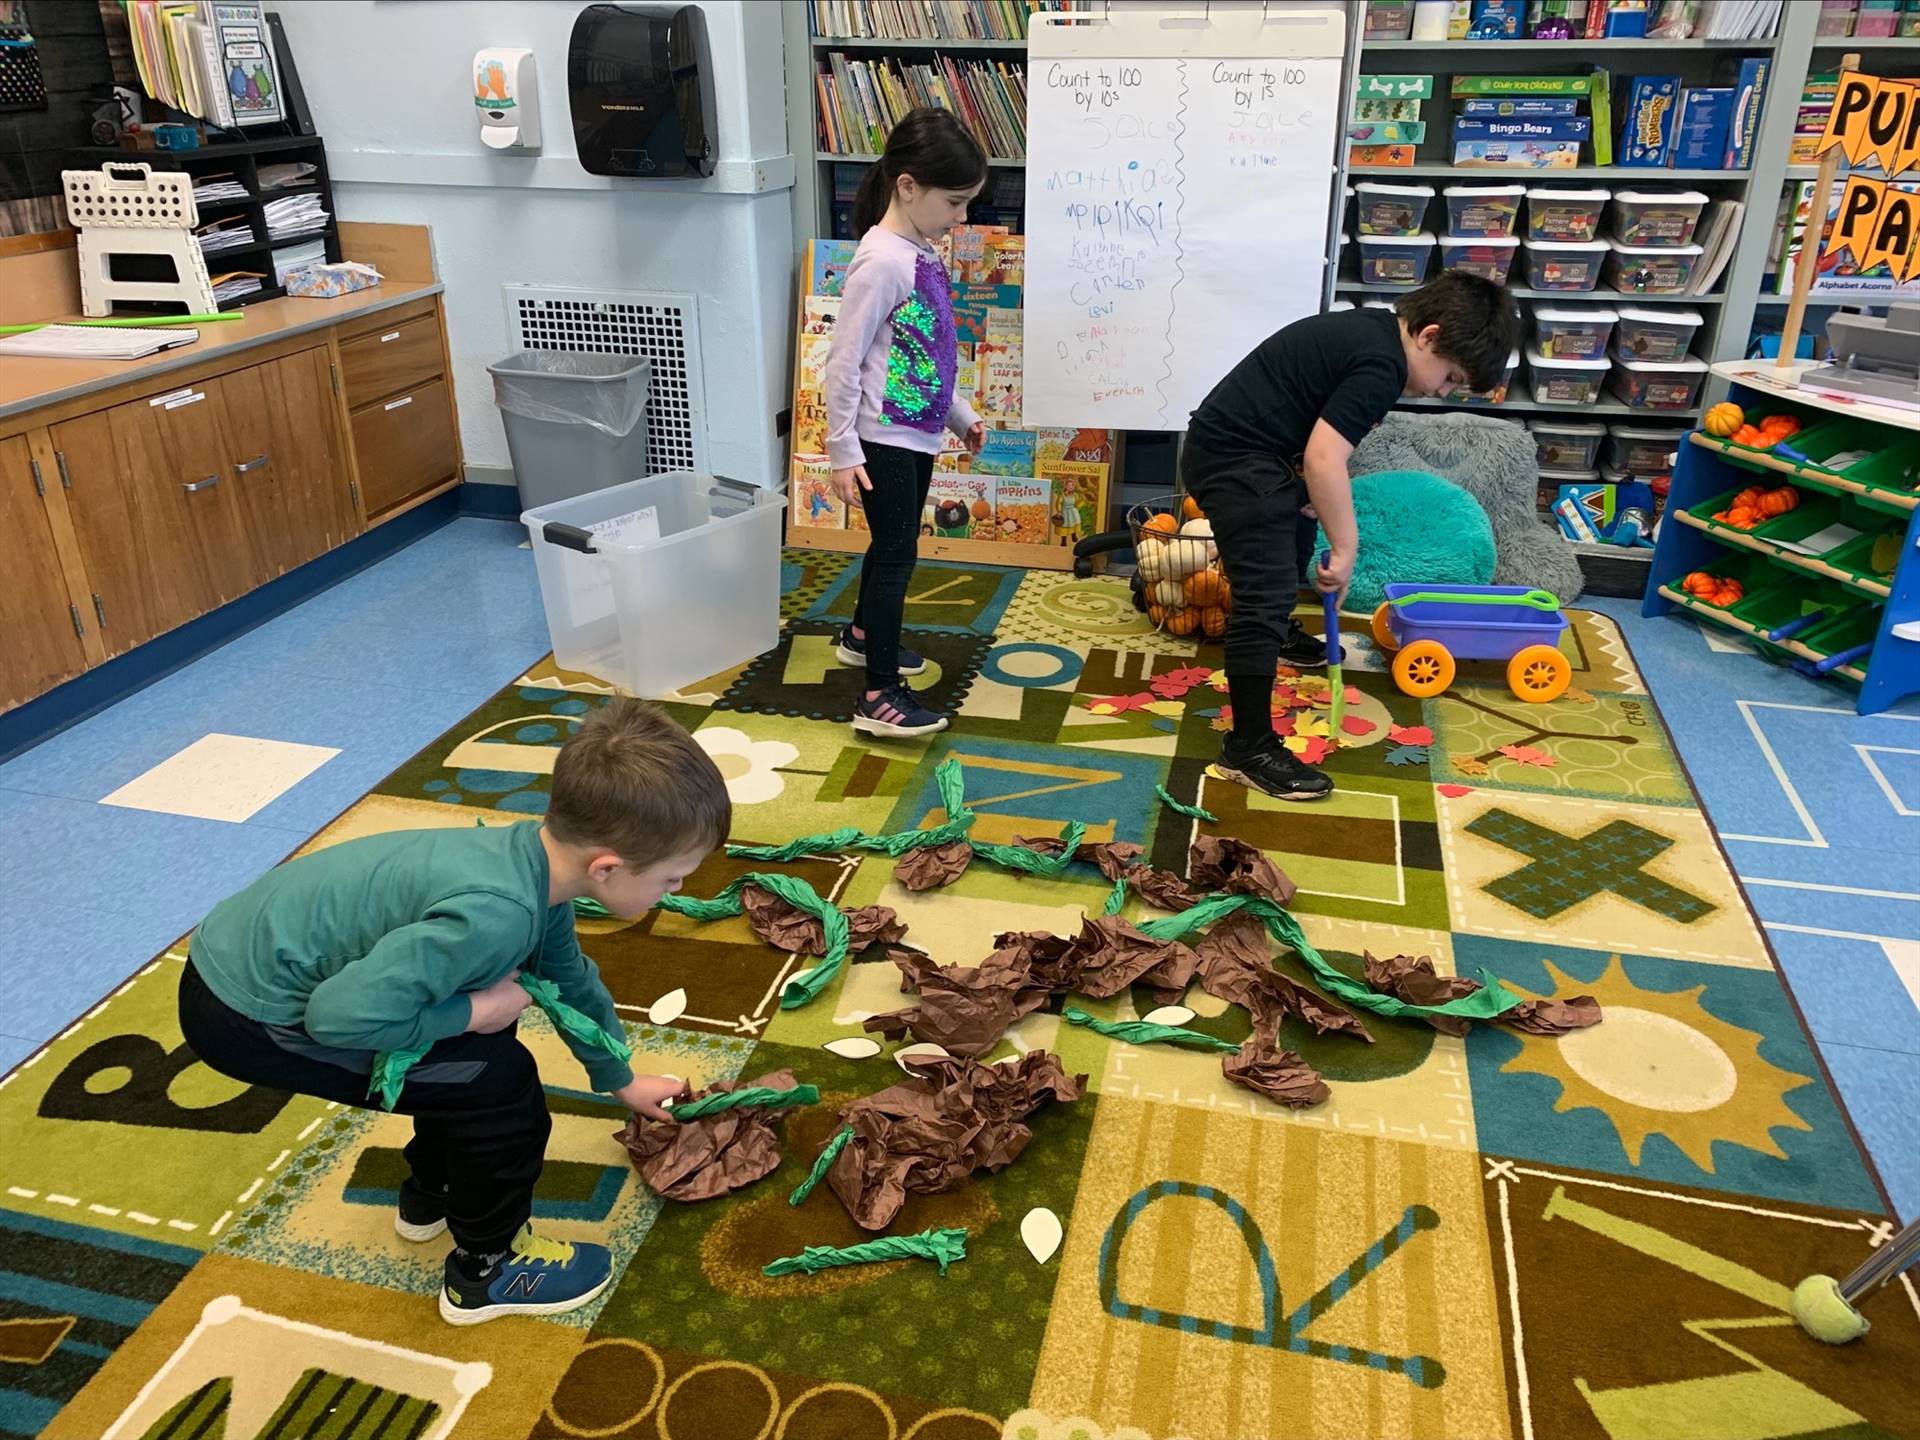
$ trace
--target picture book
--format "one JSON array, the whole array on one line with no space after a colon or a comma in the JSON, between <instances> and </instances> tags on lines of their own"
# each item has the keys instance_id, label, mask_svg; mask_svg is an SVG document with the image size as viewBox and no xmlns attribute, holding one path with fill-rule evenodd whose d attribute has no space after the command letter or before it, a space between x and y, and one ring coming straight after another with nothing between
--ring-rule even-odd
<instances>
[{"instance_id":1,"label":"picture book","mask_svg":"<svg viewBox=\"0 0 1920 1440\"><path fill-rule=\"evenodd\" d=\"M1023 345L1017 341L984 341L975 348L978 383L976 410L989 424L1000 423L1016 426L1020 424L1023 401Z\"/></svg>"},{"instance_id":2,"label":"picture book","mask_svg":"<svg viewBox=\"0 0 1920 1440\"><path fill-rule=\"evenodd\" d=\"M1006 237L1008 233L1004 226L959 226L947 233L936 248L948 270L950 282L956 285L963 283L976 283L987 268L986 258L989 242Z\"/></svg>"},{"instance_id":3,"label":"picture book","mask_svg":"<svg viewBox=\"0 0 1920 1440\"><path fill-rule=\"evenodd\" d=\"M1048 480L1023 476L998 479L996 487L995 518L995 538L1005 543L1044 545L1048 542L1051 529L1052 485Z\"/></svg>"},{"instance_id":4,"label":"picture book","mask_svg":"<svg viewBox=\"0 0 1920 1440\"><path fill-rule=\"evenodd\" d=\"M1018 309L990 309L985 312L984 339L989 342L1008 342L1019 343L1023 336L1023 312Z\"/></svg>"},{"instance_id":5,"label":"picture book","mask_svg":"<svg viewBox=\"0 0 1920 1440\"><path fill-rule=\"evenodd\" d=\"M1114 458L1114 433L1105 429L1061 427L1057 428L1042 428L1036 431L1036 464L1069 461L1111 466Z\"/></svg>"},{"instance_id":6,"label":"picture book","mask_svg":"<svg viewBox=\"0 0 1920 1440\"><path fill-rule=\"evenodd\" d=\"M808 288L808 295L818 297L838 297L842 292L845 274L856 250L856 242L846 240L814 239L811 244L810 282Z\"/></svg>"},{"instance_id":7,"label":"picture book","mask_svg":"<svg viewBox=\"0 0 1920 1440\"><path fill-rule=\"evenodd\" d=\"M821 336L830 334L836 321L841 302L839 296L810 296L805 300L801 321L801 332L803 336Z\"/></svg>"},{"instance_id":8,"label":"picture book","mask_svg":"<svg viewBox=\"0 0 1920 1440\"><path fill-rule=\"evenodd\" d=\"M1108 466L1088 462L1054 461L1036 465L1036 477L1052 483L1052 535L1054 544L1069 546L1101 530L1101 499L1108 473Z\"/></svg>"},{"instance_id":9,"label":"picture book","mask_svg":"<svg viewBox=\"0 0 1920 1440\"><path fill-rule=\"evenodd\" d=\"M988 429L980 453L973 457L969 471L974 474L1030 477L1034 475L1035 431L1021 429Z\"/></svg>"},{"instance_id":10,"label":"picture book","mask_svg":"<svg viewBox=\"0 0 1920 1440\"><path fill-rule=\"evenodd\" d=\"M970 282L955 284L952 288L952 307L957 339L962 342L978 342L987 338L986 329L987 311L992 310L1017 310L1021 302L1021 287L1017 285L996 285Z\"/></svg>"},{"instance_id":11,"label":"picture book","mask_svg":"<svg viewBox=\"0 0 1920 1440\"><path fill-rule=\"evenodd\" d=\"M792 502L796 511L796 523L807 528L844 528L847 522L847 507L834 492L831 484L829 463L824 459L812 460L796 455L794 462Z\"/></svg>"},{"instance_id":12,"label":"picture book","mask_svg":"<svg viewBox=\"0 0 1920 1440\"><path fill-rule=\"evenodd\" d=\"M928 493L933 515L933 535L944 538L991 539L993 530L995 485L994 477L983 475L936 474Z\"/></svg>"}]
</instances>

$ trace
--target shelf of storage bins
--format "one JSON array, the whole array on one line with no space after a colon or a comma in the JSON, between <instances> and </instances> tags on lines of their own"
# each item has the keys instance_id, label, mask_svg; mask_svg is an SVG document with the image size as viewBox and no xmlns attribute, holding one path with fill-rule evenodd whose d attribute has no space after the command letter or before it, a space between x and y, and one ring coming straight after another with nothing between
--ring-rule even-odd
<instances>
[{"instance_id":1,"label":"shelf of storage bins","mask_svg":"<svg viewBox=\"0 0 1920 1440\"><path fill-rule=\"evenodd\" d=\"M1773 49L1775 38L1733 40L1692 38L1683 40L1602 37L1598 39L1550 40L1365 40L1365 51L1410 54L1442 52L1475 56L1529 53L1586 51L1600 47L1608 53L1683 50L1709 50L1719 52L1753 52Z\"/></svg>"},{"instance_id":2,"label":"shelf of storage bins","mask_svg":"<svg viewBox=\"0 0 1920 1440\"><path fill-rule=\"evenodd\" d=\"M1461 409L1497 416L1503 412L1549 413L1569 417L1589 415L1616 417L1635 417L1649 424L1659 425L1682 421L1701 412L1698 406L1685 409L1658 409L1607 402L1585 404L1569 403L1544 403L1512 395L1501 403L1443 400L1429 397L1403 398L1395 403L1402 407ZM1518 381L1513 388L1518 389L1525 381Z\"/></svg>"},{"instance_id":3,"label":"shelf of storage bins","mask_svg":"<svg viewBox=\"0 0 1920 1440\"><path fill-rule=\"evenodd\" d=\"M880 157L876 155L819 151L815 158L821 162L846 163L875 163ZM1027 164L1026 158L988 157L987 164L992 167L1025 168Z\"/></svg>"},{"instance_id":4,"label":"shelf of storage bins","mask_svg":"<svg viewBox=\"0 0 1920 1440\"><path fill-rule=\"evenodd\" d=\"M1718 293L1699 295L1652 295L1622 292L1606 288L1584 291L1537 289L1509 284L1505 287L1508 293L1517 298L1543 300L1552 303L1618 305L1665 304L1688 305L1712 305L1724 303L1726 296ZM1386 296L1411 294L1418 286L1341 280L1336 283L1336 292Z\"/></svg>"},{"instance_id":5,"label":"shelf of storage bins","mask_svg":"<svg viewBox=\"0 0 1920 1440\"><path fill-rule=\"evenodd\" d=\"M1558 185L1584 179L1636 180L1650 185L1674 185L1681 188L1698 181L1743 181L1750 178L1750 171L1717 169L1676 170L1635 167L1585 165L1552 169L1532 169L1459 167L1451 164L1417 163L1410 166L1348 166L1349 176L1384 179L1399 177L1451 177L1463 183Z\"/></svg>"},{"instance_id":6,"label":"shelf of storage bins","mask_svg":"<svg viewBox=\"0 0 1920 1440\"><path fill-rule=\"evenodd\" d=\"M1857 710L1864 715L1884 711L1907 695L1920 693L1920 498L1882 491L1863 496L1855 483L1797 468L1784 460L1697 435L1681 448L1666 507L1674 523L1661 525L1642 613L1659 616L1677 607L1760 638L1772 650L1807 662L1824 658L1817 646L1793 640L1767 641L1765 630L1680 593L1680 579L1691 571L1725 565L1731 555L1748 554L1780 577L1803 577L1859 595L1875 627L1867 656L1831 672L1860 682ZM1871 580L1688 513L1739 487L1756 471L1777 472L1794 484L1875 506L1896 522L1905 519L1896 567L1886 581ZM1771 413L1791 407L1812 423L1835 416L1885 426L1891 439L1920 446L1920 412L1826 396L1798 388L1796 379L1812 365L1800 362L1780 370L1770 363L1730 360L1713 366L1715 375L1731 383L1730 400L1741 407Z\"/></svg>"},{"instance_id":7,"label":"shelf of storage bins","mask_svg":"<svg viewBox=\"0 0 1920 1440\"><path fill-rule=\"evenodd\" d=\"M1920 37L1856 37L1821 37L1815 40L1811 48L1817 52L1843 53L1848 51L1891 50L1920 51Z\"/></svg>"}]
</instances>

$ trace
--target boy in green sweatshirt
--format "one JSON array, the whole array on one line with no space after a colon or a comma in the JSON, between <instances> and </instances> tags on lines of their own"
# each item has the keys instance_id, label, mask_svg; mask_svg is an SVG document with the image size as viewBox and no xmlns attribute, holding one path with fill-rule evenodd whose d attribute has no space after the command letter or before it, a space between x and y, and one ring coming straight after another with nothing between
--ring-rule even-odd
<instances>
[{"instance_id":1,"label":"boy in green sweatshirt","mask_svg":"<svg viewBox=\"0 0 1920 1440\"><path fill-rule=\"evenodd\" d=\"M232 1078L368 1108L372 1065L379 1052L422 1049L392 1108L415 1120L395 1229L414 1242L453 1232L439 1309L448 1323L471 1324L509 1314L555 1315L591 1302L613 1279L606 1247L538 1237L528 1222L551 1124L534 1058L515 1036L516 1019L532 998L517 977L537 975L614 1037L624 1035L612 998L576 939L572 901L590 897L616 915L642 915L681 882L727 836L731 815L725 781L691 736L654 706L618 698L583 721L558 753L545 822L396 833L349 841L280 866L212 910L193 936L178 1001L183 1035L202 1061ZM638 1075L606 1049L565 1036L597 1090L656 1120L685 1086L677 1077Z\"/></svg>"}]
</instances>

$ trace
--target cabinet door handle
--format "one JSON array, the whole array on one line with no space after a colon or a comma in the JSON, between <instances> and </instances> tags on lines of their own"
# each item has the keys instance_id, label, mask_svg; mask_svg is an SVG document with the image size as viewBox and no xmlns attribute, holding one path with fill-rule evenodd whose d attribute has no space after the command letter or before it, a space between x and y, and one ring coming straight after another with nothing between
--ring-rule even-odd
<instances>
[{"instance_id":1,"label":"cabinet door handle","mask_svg":"<svg viewBox=\"0 0 1920 1440\"><path fill-rule=\"evenodd\" d=\"M267 466L270 462L270 455L264 452L250 461L234 463L233 468L236 475L248 473L253 470Z\"/></svg>"},{"instance_id":2,"label":"cabinet door handle","mask_svg":"<svg viewBox=\"0 0 1920 1440\"><path fill-rule=\"evenodd\" d=\"M387 343L396 340L401 337L401 332L397 330L396 331L387 333L379 337L379 343Z\"/></svg>"},{"instance_id":3,"label":"cabinet door handle","mask_svg":"<svg viewBox=\"0 0 1920 1440\"><path fill-rule=\"evenodd\" d=\"M184 483L182 487L187 494L196 493L210 488L218 484L221 477L217 474L209 476L198 482Z\"/></svg>"},{"instance_id":4,"label":"cabinet door handle","mask_svg":"<svg viewBox=\"0 0 1920 1440\"><path fill-rule=\"evenodd\" d=\"M409 395L388 403L382 408L386 411L391 411L403 407L412 403L414 397Z\"/></svg>"}]
</instances>

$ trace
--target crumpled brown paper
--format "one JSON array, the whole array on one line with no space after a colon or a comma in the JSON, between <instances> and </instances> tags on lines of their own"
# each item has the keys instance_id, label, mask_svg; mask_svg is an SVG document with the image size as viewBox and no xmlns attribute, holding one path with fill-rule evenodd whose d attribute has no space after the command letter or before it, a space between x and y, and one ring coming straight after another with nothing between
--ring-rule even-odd
<instances>
[{"instance_id":1,"label":"crumpled brown paper","mask_svg":"<svg viewBox=\"0 0 1920 1440\"><path fill-rule=\"evenodd\" d=\"M1283 906L1290 905L1296 892L1295 885L1266 854L1253 845L1233 837L1201 834L1192 841L1189 859L1189 877L1193 886L1203 893L1218 892L1261 895Z\"/></svg>"},{"instance_id":2,"label":"crumpled brown paper","mask_svg":"<svg viewBox=\"0 0 1920 1440\"><path fill-rule=\"evenodd\" d=\"M1467 976L1439 976L1430 957L1397 956L1382 960L1364 952L1364 981L1369 988L1411 1004L1440 1005L1482 989L1479 982ZM1430 1015L1424 1017L1434 1030L1453 1036L1465 1036L1471 1028L1472 1020L1462 1016Z\"/></svg>"},{"instance_id":3,"label":"crumpled brown paper","mask_svg":"<svg viewBox=\"0 0 1920 1440\"><path fill-rule=\"evenodd\" d=\"M967 869L973 857L973 851L967 839L959 839L940 846L926 846L906 851L895 864L894 877L907 891L919 892L948 885L959 878Z\"/></svg>"},{"instance_id":4,"label":"crumpled brown paper","mask_svg":"<svg viewBox=\"0 0 1920 1440\"><path fill-rule=\"evenodd\" d=\"M1265 928L1257 917L1239 911L1216 922L1195 947L1200 983L1209 995L1247 1008L1252 1017L1256 1034L1267 1033L1271 1044L1277 1038L1280 1022L1288 1014L1298 1015L1320 1033L1344 1033L1371 1044L1373 1037L1359 1018L1332 1001L1271 968Z\"/></svg>"},{"instance_id":5,"label":"crumpled brown paper","mask_svg":"<svg viewBox=\"0 0 1920 1440\"><path fill-rule=\"evenodd\" d=\"M1004 932L994 937L995 956L1004 956L1009 962L1025 967L1033 984L1043 986L1053 993L1062 993L1073 989L1079 978L1078 952L1074 941L1046 931Z\"/></svg>"},{"instance_id":6,"label":"crumpled brown paper","mask_svg":"<svg viewBox=\"0 0 1920 1440\"><path fill-rule=\"evenodd\" d=\"M1011 1023L1049 1003L1051 983L1035 980L1029 951L1011 947L998 949L975 966L938 966L921 953L899 948L890 956L903 972L903 991L920 995L919 1005L867 1018L863 1028L897 1038L910 1031L916 1040L939 1044L955 1057L977 1057L994 1047Z\"/></svg>"},{"instance_id":7,"label":"crumpled brown paper","mask_svg":"<svg viewBox=\"0 0 1920 1440\"><path fill-rule=\"evenodd\" d=\"M1275 1049L1270 1039L1257 1031L1237 1053L1222 1056L1221 1069L1226 1078L1280 1104L1295 1108L1303 1108L1319 1104L1329 1098L1330 1090L1316 1070L1294 1051Z\"/></svg>"},{"instance_id":8,"label":"crumpled brown paper","mask_svg":"<svg viewBox=\"0 0 1920 1440\"><path fill-rule=\"evenodd\" d=\"M1184 992L1196 974L1198 960L1193 950L1182 942L1153 940L1119 916L1087 917L1069 955L1079 974L1070 987L1091 998L1109 998L1137 983L1148 989L1159 1004L1172 1003Z\"/></svg>"},{"instance_id":9,"label":"crumpled brown paper","mask_svg":"<svg viewBox=\"0 0 1920 1440\"><path fill-rule=\"evenodd\" d=\"M615 1137L624 1144L643 1183L665 1199L686 1202L706 1200L737 1190L775 1171L782 1161L779 1121L788 1111L754 1106L722 1111L703 1119L658 1121L635 1114ZM790 1090L798 1084L791 1070L782 1069L752 1080L719 1081L698 1095L733 1091L751 1086Z\"/></svg>"},{"instance_id":10,"label":"crumpled brown paper","mask_svg":"<svg viewBox=\"0 0 1920 1440\"><path fill-rule=\"evenodd\" d=\"M824 930L819 919L751 883L740 892L745 915L756 936L778 950L811 955L825 955ZM875 905L845 910L849 928L849 954L856 955L875 943L891 944L903 937L907 928L891 907Z\"/></svg>"},{"instance_id":11,"label":"crumpled brown paper","mask_svg":"<svg viewBox=\"0 0 1920 1440\"><path fill-rule=\"evenodd\" d=\"M938 1194L959 1187L975 1170L998 1171L1017 1158L1033 1135L1025 1119L1049 1100L1074 1101L1084 1095L1086 1075L1067 1077L1056 1054L1033 1050L1014 1063L987 1066L970 1059L937 1057L911 1061L912 1078L845 1106L840 1115L854 1135L828 1171L827 1182L859 1226L872 1232L884 1229L898 1213L908 1194Z\"/></svg>"},{"instance_id":12,"label":"crumpled brown paper","mask_svg":"<svg viewBox=\"0 0 1920 1440\"><path fill-rule=\"evenodd\" d=\"M1506 1024L1527 1033L1552 1036L1598 1024L1602 1018L1601 1008L1592 996L1582 995L1562 1001L1546 998L1530 999L1496 1017L1496 1023Z\"/></svg>"}]
</instances>

